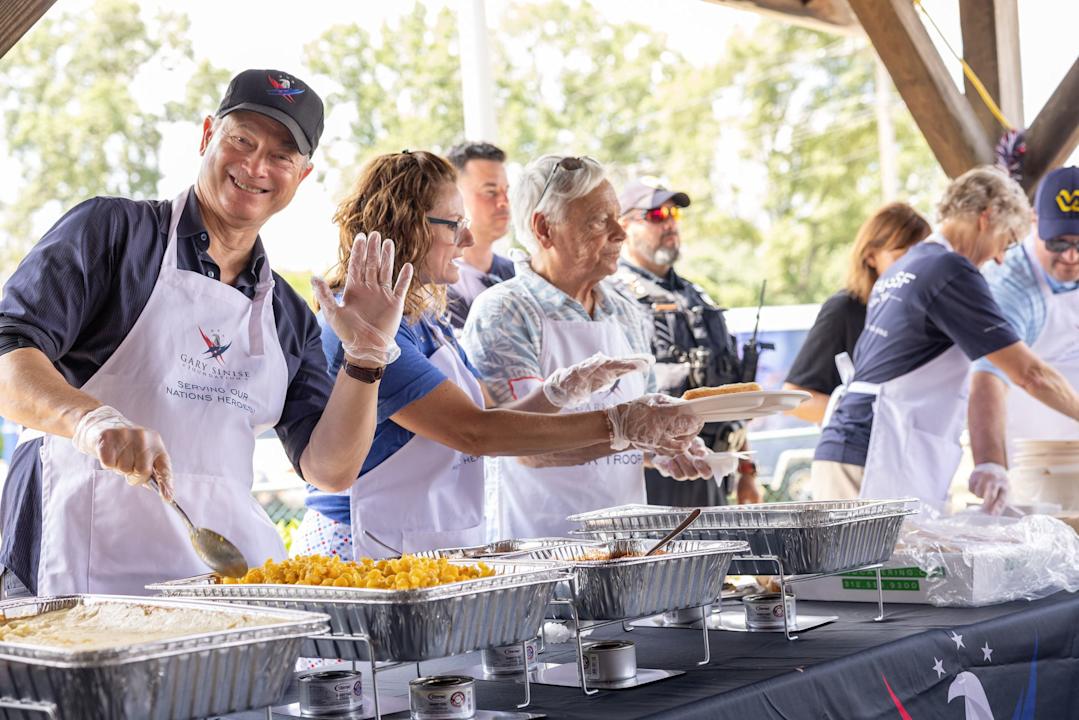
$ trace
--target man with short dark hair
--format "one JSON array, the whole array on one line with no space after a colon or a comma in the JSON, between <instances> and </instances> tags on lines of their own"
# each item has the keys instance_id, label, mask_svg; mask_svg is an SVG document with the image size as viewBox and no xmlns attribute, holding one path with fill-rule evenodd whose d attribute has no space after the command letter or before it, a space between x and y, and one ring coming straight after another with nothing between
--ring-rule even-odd
<instances>
[{"instance_id":1,"label":"man with short dark hair","mask_svg":"<svg viewBox=\"0 0 1079 720\"><path fill-rule=\"evenodd\" d=\"M296 471L308 482L332 493L350 487L371 444L381 369L400 354L394 340L412 267L404 266L397 289L389 288L394 246L376 236L357 238L342 301L330 319L337 336L348 339L345 366L335 380L327 374L317 320L302 298L271 270L258 232L266 221L287 206L312 167L310 160L323 130L323 103L314 90L293 75L275 70L247 70L233 78L215 116L204 119L199 152L203 160L195 183L169 202L96 197L73 208L36 244L9 280L0 303L0 414L31 429L17 447L2 496L3 595L145 594L145 584L206 572L181 521L156 494L128 486L157 482L162 498L175 498L196 525L214 530L234 542L250 566L285 557L284 546L274 526L251 494L255 437L274 427Z\"/></svg>"},{"instance_id":2,"label":"man with short dark hair","mask_svg":"<svg viewBox=\"0 0 1079 720\"><path fill-rule=\"evenodd\" d=\"M656 358L655 372L660 391L679 398L687 389L713 386L742 381L742 370L735 339L727 330L722 309L715 304L703 289L677 274L673 267L679 257L681 244L678 222L682 209L691 205L687 193L670 191L653 178L639 178L628 183L619 198L621 214L620 222L627 235L616 276L632 296L645 307L654 329L652 348ZM717 478L717 482L680 482L651 468L646 470L648 503L669 506L709 506L725 504L728 480ZM744 422L708 423L700 436L709 449L719 451L738 451L746 449ZM739 463L736 493L738 502L760 502L756 480L756 468L750 460Z\"/></svg>"},{"instance_id":3,"label":"man with short dark hair","mask_svg":"<svg viewBox=\"0 0 1079 720\"><path fill-rule=\"evenodd\" d=\"M507 233L510 220L507 178L504 165L506 154L493 144L482 142L465 142L452 147L447 157L458 171L458 186L464 201L466 212L471 220L470 229L475 243L462 251L459 280L448 288L448 306L451 322L456 329L462 329L473 301L483 290L515 276L513 261L494 252L493 244Z\"/></svg>"}]
</instances>

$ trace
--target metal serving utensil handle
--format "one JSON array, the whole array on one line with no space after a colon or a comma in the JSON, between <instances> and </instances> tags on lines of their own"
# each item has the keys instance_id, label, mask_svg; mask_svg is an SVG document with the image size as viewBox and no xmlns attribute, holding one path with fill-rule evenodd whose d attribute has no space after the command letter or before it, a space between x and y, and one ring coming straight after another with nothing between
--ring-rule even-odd
<instances>
[{"instance_id":1,"label":"metal serving utensil handle","mask_svg":"<svg viewBox=\"0 0 1079 720\"><path fill-rule=\"evenodd\" d=\"M187 528L190 535L196 535L197 529L182 508L177 504L175 500L166 500L162 494L160 486L153 475L146 483L156 492L165 504L171 506L179 515Z\"/></svg>"},{"instance_id":2,"label":"metal serving utensil handle","mask_svg":"<svg viewBox=\"0 0 1079 720\"><path fill-rule=\"evenodd\" d=\"M401 551L389 545L382 541L368 530L364 530L364 535L377 544L399 557L403 555Z\"/></svg>"},{"instance_id":3,"label":"metal serving utensil handle","mask_svg":"<svg viewBox=\"0 0 1079 720\"><path fill-rule=\"evenodd\" d=\"M691 524L698 518L701 513L701 508L694 508L684 520L650 549L645 553L645 557L653 555L678 536Z\"/></svg>"}]
</instances>

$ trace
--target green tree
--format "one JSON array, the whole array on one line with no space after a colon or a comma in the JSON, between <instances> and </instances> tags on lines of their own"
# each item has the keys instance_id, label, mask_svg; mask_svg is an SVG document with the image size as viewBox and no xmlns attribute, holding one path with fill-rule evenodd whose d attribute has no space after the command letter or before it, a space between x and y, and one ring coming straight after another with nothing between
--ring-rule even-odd
<instances>
[{"instance_id":1,"label":"green tree","mask_svg":"<svg viewBox=\"0 0 1079 720\"><path fill-rule=\"evenodd\" d=\"M347 106L353 113L344 151L329 155L331 164L347 169L344 177L347 183L363 161L375 155L410 148L445 150L462 135L464 128L456 14L448 8L432 13L419 1L409 13L396 20L387 21L374 34L356 24L333 26L305 49L306 63L336 89L327 94L328 107Z\"/></svg>"},{"instance_id":2,"label":"green tree","mask_svg":"<svg viewBox=\"0 0 1079 720\"><path fill-rule=\"evenodd\" d=\"M157 127L164 113L139 108L132 91L139 70L149 64L170 66L191 56L190 46L185 37L188 27L186 16L165 13L149 22L143 19L134 0L98 0L86 14L49 14L0 61L0 95L8 152L21 169L14 199L3 207L3 225L7 238L4 251L8 261L21 256L33 241L33 218L43 208L55 214L96 193L138 197L155 196L160 175L157 154L161 138Z\"/></svg>"},{"instance_id":3,"label":"green tree","mask_svg":"<svg viewBox=\"0 0 1079 720\"><path fill-rule=\"evenodd\" d=\"M769 283L769 302L821 302L841 285L849 248L861 223L882 203L874 93L874 55L864 40L844 39L786 24L762 23L752 37L732 42L725 62L740 69L734 79L748 108L742 124L748 160L762 164L766 171L765 228L755 239L751 234L740 240L755 247ZM944 177L905 107L896 102L893 115L904 199L925 210L943 187Z\"/></svg>"}]
</instances>

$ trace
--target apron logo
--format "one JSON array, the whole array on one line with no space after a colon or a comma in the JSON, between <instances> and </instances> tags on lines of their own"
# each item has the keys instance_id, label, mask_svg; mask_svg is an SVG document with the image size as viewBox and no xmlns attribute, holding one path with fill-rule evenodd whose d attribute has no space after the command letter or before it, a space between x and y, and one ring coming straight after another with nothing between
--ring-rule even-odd
<instances>
[{"instance_id":1,"label":"apron logo","mask_svg":"<svg viewBox=\"0 0 1079 720\"><path fill-rule=\"evenodd\" d=\"M1065 213L1072 212L1079 212L1079 190L1070 192L1066 189L1061 189L1055 199L1061 211Z\"/></svg>"},{"instance_id":2,"label":"apron logo","mask_svg":"<svg viewBox=\"0 0 1079 720\"><path fill-rule=\"evenodd\" d=\"M216 331L211 331L212 339L199 327L200 334L208 349L202 353L210 359L216 360L220 365L224 366L224 361L222 357L227 350L231 347L231 342L223 346L220 334Z\"/></svg>"},{"instance_id":3,"label":"apron logo","mask_svg":"<svg viewBox=\"0 0 1079 720\"><path fill-rule=\"evenodd\" d=\"M280 78L275 80L272 76L267 75L267 78L272 88L266 92L271 95L279 96L291 104L295 102L294 97L305 92L303 88L293 88L291 85L291 80L285 77Z\"/></svg>"}]
</instances>

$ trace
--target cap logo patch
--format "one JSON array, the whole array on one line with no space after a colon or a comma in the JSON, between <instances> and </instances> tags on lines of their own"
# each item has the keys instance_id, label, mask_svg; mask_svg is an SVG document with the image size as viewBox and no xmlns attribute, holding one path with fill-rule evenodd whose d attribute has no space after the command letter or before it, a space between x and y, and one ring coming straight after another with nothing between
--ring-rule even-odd
<instances>
[{"instance_id":1,"label":"cap logo patch","mask_svg":"<svg viewBox=\"0 0 1079 720\"><path fill-rule=\"evenodd\" d=\"M1072 212L1079 212L1079 190L1070 192L1066 189L1061 189L1056 197L1056 202L1061 211L1065 213Z\"/></svg>"},{"instance_id":2,"label":"cap logo patch","mask_svg":"<svg viewBox=\"0 0 1079 720\"><path fill-rule=\"evenodd\" d=\"M290 79L286 77L282 77L275 79L271 76L267 74L267 78L272 88L266 92L271 95L279 96L291 104L295 102L294 96L302 94L305 90L302 88L292 88Z\"/></svg>"}]
</instances>

